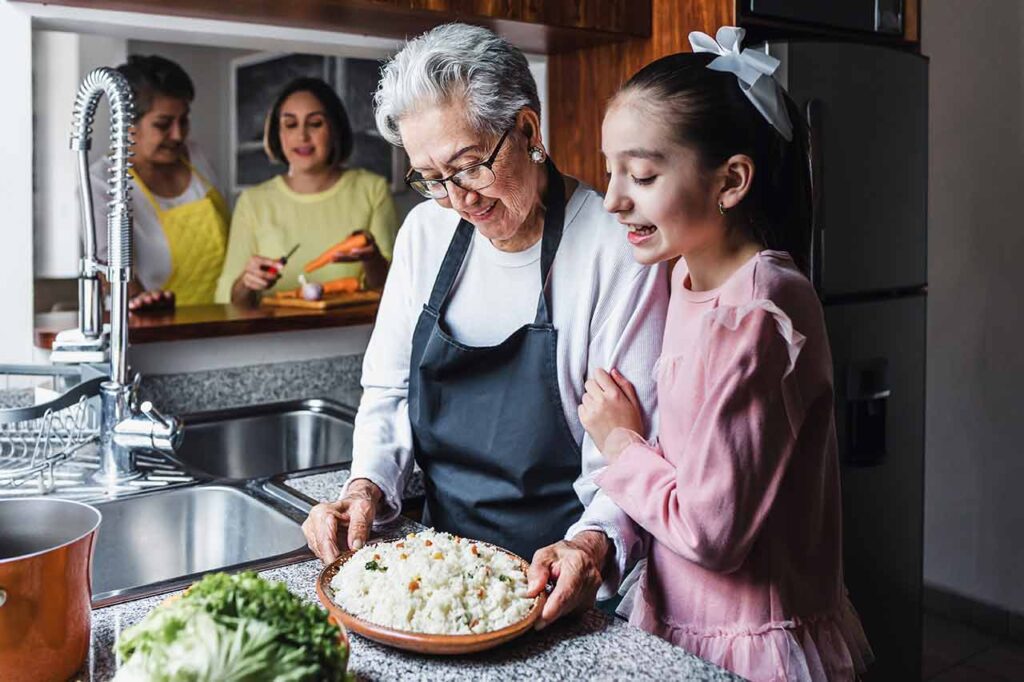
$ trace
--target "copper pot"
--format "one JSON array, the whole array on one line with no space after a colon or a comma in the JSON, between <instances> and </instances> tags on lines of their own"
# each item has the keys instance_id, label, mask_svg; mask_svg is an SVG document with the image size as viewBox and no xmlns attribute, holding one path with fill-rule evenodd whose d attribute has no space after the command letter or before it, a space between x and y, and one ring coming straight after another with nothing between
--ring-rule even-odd
<instances>
[{"instance_id":1,"label":"copper pot","mask_svg":"<svg viewBox=\"0 0 1024 682\"><path fill-rule=\"evenodd\" d=\"M0 679L11 682L66 680L82 667L88 652L91 621L91 564L95 534L101 520L101 513L90 505L60 499L28 498L0 501Z\"/></svg>"}]
</instances>

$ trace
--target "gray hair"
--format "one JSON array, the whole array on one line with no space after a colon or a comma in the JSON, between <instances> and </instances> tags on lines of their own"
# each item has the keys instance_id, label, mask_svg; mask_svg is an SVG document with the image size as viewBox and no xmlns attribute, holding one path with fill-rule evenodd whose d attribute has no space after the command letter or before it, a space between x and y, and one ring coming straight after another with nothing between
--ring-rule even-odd
<instances>
[{"instance_id":1,"label":"gray hair","mask_svg":"<svg viewBox=\"0 0 1024 682\"><path fill-rule=\"evenodd\" d=\"M381 79L374 97L376 124L382 136L397 147L403 145L397 124L402 117L420 107L443 103L452 98L463 98L471 125L481 133L497 135L512 127L517 113L524 107L532 108L540 116L541 111L537 88L526 59L522 52L488 29L465 24L453 23L439 26L413 39L383 66Z\"/></svg>"}]
</instances>

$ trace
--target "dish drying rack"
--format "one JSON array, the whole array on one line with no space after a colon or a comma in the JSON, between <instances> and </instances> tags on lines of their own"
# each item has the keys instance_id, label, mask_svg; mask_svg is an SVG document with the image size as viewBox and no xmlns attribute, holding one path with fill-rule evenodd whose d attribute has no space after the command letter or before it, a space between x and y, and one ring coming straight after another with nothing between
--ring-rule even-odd
<instances>
[{"instance_id":1,"label":"dish drying rack","mask_svg":"<svg viewBox=\"0 0 1024 682\"><path fill-rule=\"evenodd\" d=\"M92 475L99 467L100 408L99 393L101 384L109 379L103 368L92 365L0 365L0 498L47 495L80 500L108 499L150 489L195 482L179 466L157 453L138 453L135 463L142 474L138 478L112 486L92 481Z\"/></svg>"}]
</instances>

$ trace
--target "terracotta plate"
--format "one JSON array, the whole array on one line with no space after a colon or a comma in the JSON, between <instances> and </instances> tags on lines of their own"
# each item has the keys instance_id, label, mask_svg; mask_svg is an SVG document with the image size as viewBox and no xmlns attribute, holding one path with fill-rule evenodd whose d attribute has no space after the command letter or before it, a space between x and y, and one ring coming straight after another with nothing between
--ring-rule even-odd
<instances>
[{"instance_id":1,"label":"terracotta plate","mask_svg":"<svg viewBox=\"0 0 1024 682\"><path fill-rule=\"evenodd\" d=\"M541 615L547 595L543 592L536 598L534 606L522 620L502 629L485 633L465 635L447 635L420 633L389 628L356 617L343 610L333 599L334 593L330 583L341 567L355 552L347 551L321 571L317 579L316 592L321 602L332 616L346 628L376 642L397 648L424 654L463 654L486 650L507 642L527 632ZM525 572L529 565L522 558L500 547L477 541L481 544L489 546L510 556L520 564Z\"/></svg>"}]
</instances>

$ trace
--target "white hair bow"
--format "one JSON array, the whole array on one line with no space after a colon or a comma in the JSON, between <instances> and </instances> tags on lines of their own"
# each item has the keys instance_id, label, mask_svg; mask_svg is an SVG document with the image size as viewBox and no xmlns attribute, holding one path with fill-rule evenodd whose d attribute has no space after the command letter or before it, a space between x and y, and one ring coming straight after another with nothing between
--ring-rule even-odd
<instances>
[{"instance_id":1,"label":"white hair bow","mask_svg":"<svg viewBox=\"0 0 1024 682\"><path fill-rule=\"evenodd\" d=\"M779 60L765 53L748 48L741 51L741 43L745 34L745 29L729 26L719 28L714 39L705 33L694 31L689 34L689 41L695 53L705 52L719 55L707 67L713 70L732 73L737 76L741 90L768 122L789 142L793 138L793 127L785 103L783 92L774 75L780 64Z\"/></svg>"}]
</instances>

